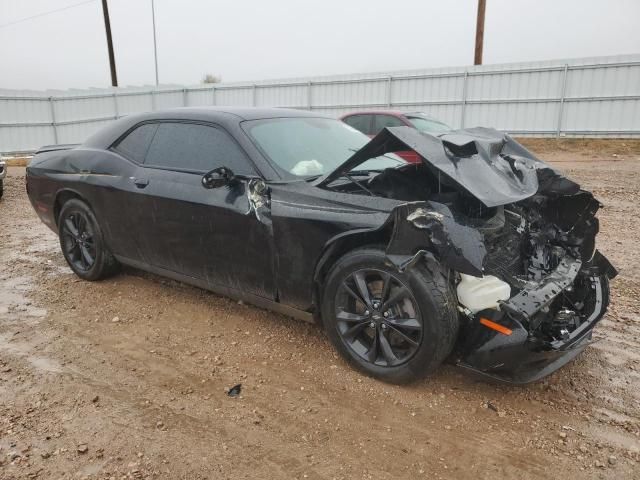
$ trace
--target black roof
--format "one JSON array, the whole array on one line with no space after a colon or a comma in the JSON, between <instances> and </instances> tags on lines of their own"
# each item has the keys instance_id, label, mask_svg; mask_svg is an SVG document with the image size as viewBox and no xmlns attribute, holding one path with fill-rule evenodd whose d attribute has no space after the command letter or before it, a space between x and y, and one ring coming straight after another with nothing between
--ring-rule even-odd
<instances>
[{"instance_id":1,"label":"black roof","mask_svg":"<svg viewBox=\"0 0 640 480\"><path fill-rule=\"evenodd\" d=\"M184 120L209 122L215 122L227 127L238 125L241 121L274 118L307 117L330 118L326 116L304 110L281 108L241 107L208 106L204 107L182 107L126 116L112 123L89 138L83 145L93 148L106 148L132 127L141 122L157 120Z\"/></svg>"},{"instance_id":2,"label":"black roof","mask_svg":"<svg viewBox=\"0 0 640 480\"><path fill-rule=\"evenodd\" d=\"M322 115L305 110L288 108L246 107L218 106L205 106L203 107L184 107L171 109L155 112L159 115L165 115L170 116L177 112L195 115L199 117L205 115L217 118L222 114L228 114L237 116L244 120L255 120L271 118L290 117L327 117Z\"/></svg>"}]
</instances>

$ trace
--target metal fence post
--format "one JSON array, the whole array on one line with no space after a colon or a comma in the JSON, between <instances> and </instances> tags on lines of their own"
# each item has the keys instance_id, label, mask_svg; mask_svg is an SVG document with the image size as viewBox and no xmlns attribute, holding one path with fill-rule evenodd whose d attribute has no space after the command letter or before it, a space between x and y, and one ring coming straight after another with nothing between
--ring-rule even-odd
<instances>
[{"instance_id":1,"label":"metal fence post","mask_svg":"<svg viewBox=\"0 0 640 480\"><path fill-rule=\"evenodd\" d=\"M252 106L254 106L254 107L258 104L256 103L257 97L257 92L256 94L257 88L255 84L253 84L252 89Z\"/></svg>"},{"instance_id":2,"label":"metal fence post","mask_svg":"<svg viewBox=\"0 0 640 480\"><path fill-rule=\"evenodd\" d=\"M467 94L468 74L468 70L465 70L463 80L463 88L461 104L461 117L460 124L461 122L460 128L465 128L465 118L466 108Z\"/></svg>"},{"instance_id":3,"label":"metal fence post","mask_svg":"<svg viewBox=\"0 0 640 480\"><path fill-rule=\"evenodd\" d=\"M183 105L183 106L187 107L187 90L188 89L184 88L182 89Z\"/></svg>"},{"instance_id":4,"label":"metal fence post","mask_svg":"<svg viewBox=\"0 0 640 480\"><path fill-rule=\"evenodd\" d=\"M114 118L117 119L119 118L119 113L118 104L117 95L114 91L113 95L114 109Z\"/></svg>"},{"instance_id":5,"label":"metal fence post","mask_svg":"<svg viewBox=\"0 0 640 480\"><path fill-rule=\"evenodd\" d=\"M387 106L389 109L392 105L392 80L393 80L392 76L387 77L386 94L386 100Z\"/></svg>"},{"instance_id":6,"label":"metal fence post","mask_svg":"<svg viewBox=\"0 0 640 480\"><path fill-rule=\"evenodd\" d=\"M308 82L307 83L307 108L310 112L312 109L312 82L310 81Z\"/></svg>"},{"instance_id":7,"label":"metal fence post","mask_svg":"<svg viewBox=\"0 0 640 480\"><path fill-rule=\"evenodd\" d=\"M568 64L565 64L564 66L562 82L558 112L557 124L556 129L556 138L560 138L559 137L561 133L562 125L563 110L566 93L566 89L568 72Z\"/></svg>"},{"instance_id":8,"label":"metal fence post","mask_svg":"<svg viewBox=\"0 0 640 480\"><path fill-rule=\"evenodd\" d=\"M59 141L56 120L54 101L54 98L50 96L49 99L50 111L52 126L53 128L54 144L58 144Z\"/></svg>"}]
</instances>

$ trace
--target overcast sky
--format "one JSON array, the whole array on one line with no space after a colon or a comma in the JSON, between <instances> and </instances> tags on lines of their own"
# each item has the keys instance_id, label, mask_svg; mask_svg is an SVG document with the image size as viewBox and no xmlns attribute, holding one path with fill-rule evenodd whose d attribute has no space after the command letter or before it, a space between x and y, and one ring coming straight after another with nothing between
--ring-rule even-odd
<instances>
[{"instance_id":1,"label":"overcast sky","mask_svg":"<svg viewBox=\"0 0 640 480\"><path fill-rule=\"evenodd\" d=\"M220 76L225 81L232 81L466 65L472 63L477 1L473 0L261 0L156 0L156 23L158 39L160 83L197 84L206 72ZM99 0L15 24L11 23L37 14L80 3L81 0L0 0L0 87L33 89L102 87L111 85L101 5ZM632 53L640 53L640 0L487 0L484 55L484 64ZM119 85L154 84L153 43L150 0L109 0Z\"/></svg>"}]
</instances>

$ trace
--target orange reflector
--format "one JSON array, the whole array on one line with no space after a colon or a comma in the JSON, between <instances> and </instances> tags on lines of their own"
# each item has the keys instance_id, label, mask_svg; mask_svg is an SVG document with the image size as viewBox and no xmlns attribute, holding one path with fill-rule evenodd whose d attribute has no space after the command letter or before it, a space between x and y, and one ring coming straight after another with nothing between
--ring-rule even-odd
<instances>
[{"instance_id":1,"label":"orange reflector","mask_svg":"<svg viewBox=\"0 0 640 480\"><path fill-rule=\"evenodd\" d=\"M497 323L485 318L480 318L480 323L485 326L496 331L505 335L510 335L512 334L512 330Z\"/></svg>"}]
</instances>

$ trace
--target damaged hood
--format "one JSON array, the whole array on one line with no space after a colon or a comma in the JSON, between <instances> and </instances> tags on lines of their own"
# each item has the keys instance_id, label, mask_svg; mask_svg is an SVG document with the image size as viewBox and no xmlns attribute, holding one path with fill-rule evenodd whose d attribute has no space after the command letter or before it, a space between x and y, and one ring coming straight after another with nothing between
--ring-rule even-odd
<instances>
[{"instance_id":1,"label":"damaged hood","mask_svg":"<svg viewBox=\"0 0 640 480\"><path fill-rule=\"evenodd\" d=\"M488 207L510 204L527 198L541 191L548 193L571 194L577 192L580 187L554 170L505 133L492 129L480 127L453 131L437 136L421 132L409 126L384 128L380 133L332 172L316 181L316 186L325 186L368 160L391 152L413 150L421 156L423 161L443 182L456 186L464 190Z\"/></svg>"}]
</instances>

